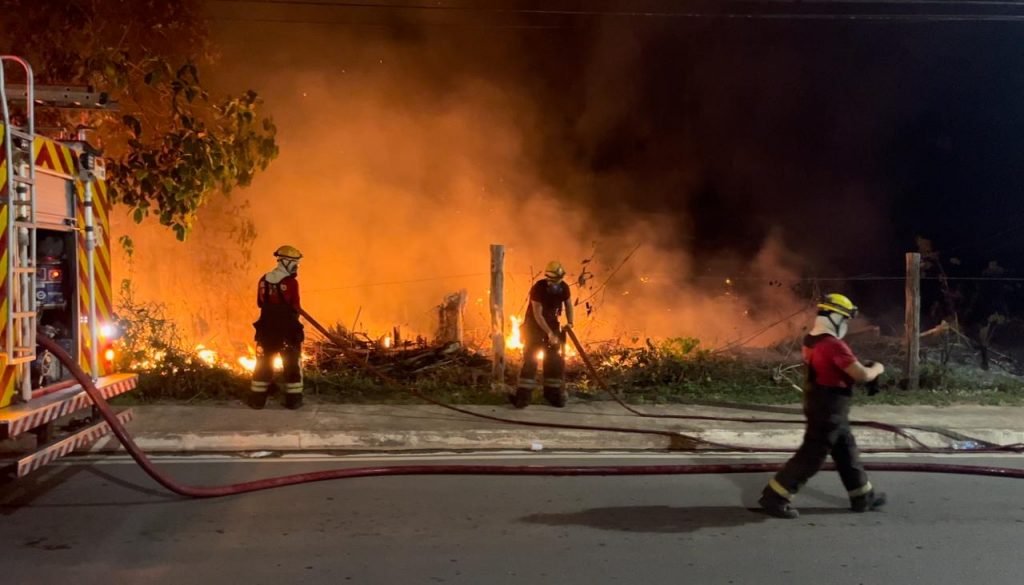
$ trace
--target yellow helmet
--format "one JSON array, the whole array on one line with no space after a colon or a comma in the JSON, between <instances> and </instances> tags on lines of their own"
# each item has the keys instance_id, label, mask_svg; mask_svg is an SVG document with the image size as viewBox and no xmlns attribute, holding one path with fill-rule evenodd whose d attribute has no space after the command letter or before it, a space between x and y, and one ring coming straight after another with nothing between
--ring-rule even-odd
<instances>
[{"instance_id":1,"label":"yellow helmet","mask_svg":"<svg viewBox=\"0 0 1024 585\"><path fill-rule=\"evenodd\" d=\"M302 253L295 247L290 245L282 245L274 252L274 256L280 258L285 258L294 260L298 260L303 257Z\"/></svg>"},{"instance_id":2,"label":"yellow helmet","mask_svg":"<svg viewBox=\"0 0 1024 585\"><path fill-rule=\"evenodd\" d=\"M553 260L546 265L545 272L545 277L552 280L560 280L565 276L566 272L564 268L560 262Z\"/></svg>"},{"instance_id":3,"label":"yellow helmet","mask_svg":"<svg viewBox=\"0 0 1024 585\"><path fill-rule=\"evenodd\" d=\"M817 306L818 309L823 311L834 312L851 319L857 315L858 309L849 298L844 295L837 293L831 293L826 295L822 301Z\"/></svg>"}]
</instances>

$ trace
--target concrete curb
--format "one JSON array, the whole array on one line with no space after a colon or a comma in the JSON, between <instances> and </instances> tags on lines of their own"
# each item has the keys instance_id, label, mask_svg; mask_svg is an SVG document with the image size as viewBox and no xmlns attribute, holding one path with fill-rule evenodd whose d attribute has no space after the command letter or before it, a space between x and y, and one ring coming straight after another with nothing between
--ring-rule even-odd
<instances>
[{"instance_id":1,"label":"concrete curb","mask_svg":"<svg viewBox=\"0 0 1024 585\"><path fill-rule=\"evenodd\" d=\"M509 429L428 430L276 431L202 432L192 433L140 432L133 437L144 451L151 453L276 451L422 451L457 450L687 450L687 443L674 444L667 436L553 429ZM795 450L802 438L802 428L745 430L713 430L694 431L687 434L717 443L763 449ZM861 449L908 449L912 447L909 441L892 433L875 430L856 430L855 434ZM1016 430L960 429L954 431L997 444L1024 443L1024 432ZM917 432L916 436L931 449L952 449L957 440L934 433ZM91 446L89 452L114 452L122 449L116 439L109 437Z\"/></svg>"},{"instance_id":2,"label":"concrete curb","mask_svg":"<svg viewBox=\"0 0 1024 585\"><path fill-rule=\"evenodd\" d=\"M694 445L681 435L744 448L794 450L802 440L803 422L798 409L775 409L769 413L746 409L693 406L644 406L642 410L656 415L721 416L746 419L753 417L792 420L793 424L639 417L624 411L618 405L605 403L573 403L562 409L538 405L520 411L504 405L482 405L462 407L477 413L531 423L556 423L676 432L680 439L651 434L544 428L489 421L425 405L359 405L312 403L297 412L275 407L256 412L236 403L189 405L171 403L137 406L128 430L145 452L160 453L275 451L384 451L511 450L588 450L655 451L690 450ZM905 428L931 449L953 449L959 438L916 428L940 428L1000 445L1024 443L1024 407L951 406L947 407L865 407L857 409L854 419L882 421ZM853 427L859 445L865 449L904 450L915 446L895 433L864 427ZM0 445L2 453L32 448L34 437L27 435ZM109 436L88 449L92 452L112 452L121 449L116 440Z\"/></svg>"}]
</instances>

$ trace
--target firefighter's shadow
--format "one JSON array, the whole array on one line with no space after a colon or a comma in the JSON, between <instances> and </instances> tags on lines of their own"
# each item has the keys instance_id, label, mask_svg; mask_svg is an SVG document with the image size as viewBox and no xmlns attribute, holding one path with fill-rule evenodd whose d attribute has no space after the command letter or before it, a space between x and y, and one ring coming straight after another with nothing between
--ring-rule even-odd
<instances>
[{"instance_id":1,"label":"firefighter's shadow","mask_svg":"<svg viewBox=\"0 0 1024 585\"><path fill-rule=\"evenodd\" d=\"M700 529L716 527L720 528L740 526L765 521L768 517L738 506L734 507L716 506L704 507L638 506L592 508L570 513L556 514L534 514L523 518L523 522L552 526L584 526L597 529L627 532L652 533L683 533L696 531Z\"/></svg>"},{"instance_id":2,"label":"firefighter's shadow","mask_svg":"<svg viewBox=\"0 0 1024 585\"><path fill-rule=\"evenodd\" d=\"M523 522L552 526L583 526L604 530L644 533L685 533L707 528L730 528L776 520L759 509L747 508L740 506L678 507L666 506L626 506L622 507L593 508L571 513L557 514L535 514L522 518ZM802 514L823 514L844 513L842 509L824 508L801 509Z\"/></svg>"}]
</instances>

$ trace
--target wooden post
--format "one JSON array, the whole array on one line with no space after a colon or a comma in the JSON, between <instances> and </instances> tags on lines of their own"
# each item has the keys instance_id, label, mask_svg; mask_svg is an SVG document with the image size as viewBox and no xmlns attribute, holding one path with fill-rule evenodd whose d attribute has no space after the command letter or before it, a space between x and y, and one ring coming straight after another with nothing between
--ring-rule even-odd
<instances>
[{"instance_id":1,"label":"wooden post","mask_svg":"<svg viewBox=\"0 0 1024 585\"><path fill-rule=\"evenodd\" d=\"M464 346L464 311L467 299L467 291L463 289L446 297L439 308L439 317L438 340L441 344L457 343Z\"/></svg>"},{"instance_id":2,"label":"wooden post","mask_svg":"<svg viewBox=\"0 0 1024 585\"><path fill-rule=\"evenodd\" d=\"M920 374L920 307L921 303L920 286L921 255L917 253L906 253L905 318L905 329L907 357L906 373L907 377L907 388L913 390L919 388Z\"/></svg>"},{"instance_id":3,"label":"wooden post","mask_svg":"<svg viewBox=\"0 0 1024 585\"><path fill-rule=\"evenodd\" d=\"M504 259L505 249L503 245L497 244L490 245L491 259L490 304L491 327L492 333L491 337L493 358L492 371L493 384L499 389L505 384L505 335L503 298L504 276Z\"/></svg>"}]
</instances>

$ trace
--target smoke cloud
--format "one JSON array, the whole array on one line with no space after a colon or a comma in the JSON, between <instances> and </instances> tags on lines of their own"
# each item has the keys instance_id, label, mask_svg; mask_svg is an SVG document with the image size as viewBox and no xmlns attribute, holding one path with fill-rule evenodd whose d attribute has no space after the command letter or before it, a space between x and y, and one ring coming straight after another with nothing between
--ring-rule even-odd
<instances>
[{"instance_id":1,"label":"smoke cloud","mask_svg":"<svg viewBox=\"0 0 1024 585\"><path fill-rule=\"evenodd\" d=\"M643 116L644 76L639 73L649 30L599 28L582 32L571 53L536 46L554 43L550 34L454 27L336 27L235 24L217 33L223 56L215 78L226 86L258 88L278 124L281 155L252 187L213 202L202 214L199 228L184 245L155 225L133 226L122 216L114 229L134 238L136 251L130 263L123 256L116 269L118 280L130 278L139 298L164 302L193 342L237 352L251 341L256 279L273 266L272 252L279 244L294 244L306 254L300 273L304 306L317 318L381 335L400 325L405 336L434 334L437 306L445 295L463 288L468 291L467 335L482 344L488 335L489 244L506 244L506 315L523 315L528 288L548 260L561 259L574 283L585 269L594 277L576 289L578 330L589 340L630 343L652 337L693 336L714 347L751 334L802 306L789 289L774 282L798 277L802 265L775 231L756 241L752 252L720 252L694 257L694 222L689 205L703 178L694 149L663 141L657 119ZM770 343L803 323L771 329L752 343ZM667 162L671 169L646 174L644 168Z\"/></svg>"}]
</instances>

